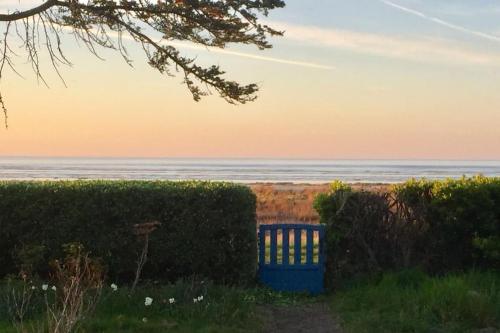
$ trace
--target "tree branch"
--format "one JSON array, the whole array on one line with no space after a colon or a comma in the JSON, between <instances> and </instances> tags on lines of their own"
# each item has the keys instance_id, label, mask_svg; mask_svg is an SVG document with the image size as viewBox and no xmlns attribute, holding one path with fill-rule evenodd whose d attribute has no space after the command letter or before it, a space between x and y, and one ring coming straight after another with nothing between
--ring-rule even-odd
<instances>
[{"instance_id":1,"label":"tree branch","mask_svg":"<svg viewBox=\"0 0 500 333\"><path fill-rule=\"evenodd\" d=\"M37 7L21 12L15 12L11 14L0 14L0 22L9 22L16 21L28 18L44 12L52 7L57 5L57 0L48 0L48 1L44 3Z\"/></svg>"}]
</instances>

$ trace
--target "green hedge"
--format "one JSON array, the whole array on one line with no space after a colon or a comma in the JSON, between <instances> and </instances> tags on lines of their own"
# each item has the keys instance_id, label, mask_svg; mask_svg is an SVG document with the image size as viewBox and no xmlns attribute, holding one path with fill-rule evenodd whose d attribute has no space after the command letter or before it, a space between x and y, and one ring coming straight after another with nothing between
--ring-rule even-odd
<instances>
[{"instance_id":1,"label":"green hedge","mask_svg":"<svg viewBox=\"0 0 500 333\"><path fill-rule=\"evenodd\" d=\"M314 206L321 216L321 222L327 225L328 240L327 281L334 283L349 277L395 269L421 268L433 273L439 273L476 268L500 268L500 178L477 177L440 181L414 180L393 186L387 193L354 191L347 185L340 183L333 183L330 193L318 196Z\"/></svg>"},{"instance_id":2,"label":"green hedge","mask_svg":"<svg viewBox=\"0 0 500 333\"><path fill-rule=\"evenodd\" d=\"M405 204L408 209L421 212L425 229L419 234L420 258L428 269L434 272L465 269L476 267L499 268L500 232L500 178L490 178L479 176L476 177L442 181L423 181L411 180L403 184L394 186L393 190L396 198Z\"/></svg>"},{"instance_id":3,"label":"green hedge","mask_svg":"<svg viewBox=\"0 0 500 333\"><path fill-rule=\"evenodd\" d=\"M314 205L320 216L320 222L326 225L326 249L327 253L325 283L328 288L335 288L345 280L389 268L393 257L392 243L390 237L390 209L387 195L365 191L353 191L350 186L339 182L332 183L330 194L320 194L316 199Z\"/></svg>"},{"instance_id":4,"label":"green hedge","mask_svg":"<svg viewBox=\"0 0 500 333\"><path fill-rule=\"evenodd\" d=\"M96 256L102 258L112 278L130 281L133 277L137 260L143 245L133 233L133 225L156 220L163 224L150 235L149 259L143 271L143 277L156 280L175 280L195 275L213 280L218 283L238 284L250 282L254 277L256 269L256 238L255 197L248 187L227 183L193 182L97 181L53 181L49 182L0 182L0 277L16 272L16 258L23 249L43 247L45 260L60 257L63 243L80 242Z\"/></svg>"}]
</instances>

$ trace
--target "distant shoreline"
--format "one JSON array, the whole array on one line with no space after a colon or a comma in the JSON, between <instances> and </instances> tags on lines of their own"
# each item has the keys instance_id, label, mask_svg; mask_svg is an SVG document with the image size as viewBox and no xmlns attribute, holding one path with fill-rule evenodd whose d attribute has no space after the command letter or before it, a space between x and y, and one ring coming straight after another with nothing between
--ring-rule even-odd
<instances>
[{"instance_id":1,"label":"distant shoreline","mask_svg":"<svg viewBox=\"0 0 500 333\"><path fill-rule=\"evenodd\" d=\"M481 174L490 177L500 177L500 161L449 161L427 160L297 160L271 159L267 160L259 159L167 159L87 158L13 158L0 157L0 179L11 180L89 180L93 179L140 180L186 180L223 181L246 184L251 186L257 184L275 184L279 186L300 186L309 185L320 186L338 180L352 184L368 184L372 186L401 183L411 178L439 179L456 178Z\"/></svg>"}]
</instances>

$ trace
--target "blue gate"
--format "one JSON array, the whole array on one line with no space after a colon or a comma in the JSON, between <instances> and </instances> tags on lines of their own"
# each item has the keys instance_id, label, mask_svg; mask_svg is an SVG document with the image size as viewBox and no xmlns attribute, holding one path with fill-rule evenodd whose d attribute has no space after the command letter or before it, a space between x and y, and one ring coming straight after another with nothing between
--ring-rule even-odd
<instances>
[{"instance_id":1,"label":"blue gate","mask_svg":"<svg viewBox=\"0 0 500 333\"><path fill-rule=\"evenodd\" d=\"M259 279L265 285L277 291L307 291L313 294L320 294L324 288L324 264L325 260L324 231L324 226L320 225L290 224L274 224L272 225L259 225Z\"/></svg>"}]
</instances>

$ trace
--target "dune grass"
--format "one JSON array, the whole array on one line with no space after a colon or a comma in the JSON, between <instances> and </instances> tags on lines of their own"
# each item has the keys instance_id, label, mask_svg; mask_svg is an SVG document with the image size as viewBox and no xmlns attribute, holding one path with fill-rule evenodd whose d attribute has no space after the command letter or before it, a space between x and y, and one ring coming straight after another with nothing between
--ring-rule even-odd
<instances>
[{"instance_id":1,"label":"dune grass","mask_svg":"<svg viewBox=\"0 0 500 333\"><path fill-rule=\"evenodd\" d=\"M500 274L491 272L486 273L474 272L431 278L418 271L408 271L399 273L386 274L377 281L355 283L339 292L332 298L333 309L342 318L343 324L347 332L473 332L480 329L500 327Z\"/></svg>"}]
</instances>

